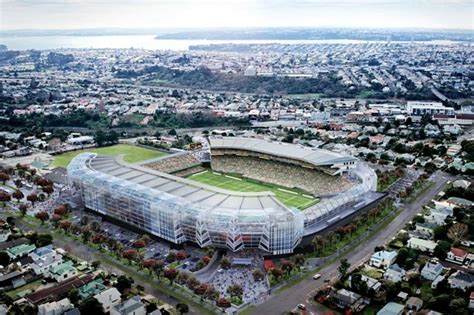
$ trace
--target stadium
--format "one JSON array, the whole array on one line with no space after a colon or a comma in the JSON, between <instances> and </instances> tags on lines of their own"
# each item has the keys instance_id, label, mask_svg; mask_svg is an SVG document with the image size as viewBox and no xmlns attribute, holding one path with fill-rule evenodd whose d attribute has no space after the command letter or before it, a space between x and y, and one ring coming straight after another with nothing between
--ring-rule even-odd
<instances>
[{"instance_id":1,"label":"stadium","mask_svg":"<svg viewBox=\"0 0 474 315\"><path fill-rule=\"evenodd\" d=\"M208 139L200 150L189 152L181 152L134 164L126 163L121 156L100 156L94 153L83 153L73 159L67 169L69 182L80 190L86 208L130 225L176 244L191 242L201 247L211 246L236 251L246 248L258 248L274 255L292 253L304 237L324 230L351 216L380 197L375 192L377 179L374 171L356 158L324 150L283 143L250 138L223 137Z\"/></svg>"}]
</instances>

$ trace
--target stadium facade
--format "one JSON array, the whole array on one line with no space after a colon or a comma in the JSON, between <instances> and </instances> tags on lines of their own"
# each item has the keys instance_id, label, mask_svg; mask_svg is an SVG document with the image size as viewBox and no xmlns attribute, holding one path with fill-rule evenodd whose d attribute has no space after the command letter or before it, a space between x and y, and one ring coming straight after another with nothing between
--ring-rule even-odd
<instances>
[{"instance_id":1,"label":"stadium facade","mask_svg":"<svg viewBox=\"0 0 474 315\"><path fill-rule=\"evenodd\" d=\"M224 154L222 149L263 155L265 159L275 157L276 162L283 159L294 164L339 176L343 172L354 179L354 185L345 191L324 198L318 203L302 211L286 207L270 192L249 193L225 190L147 168L142 165L128 164L120 157L99 156L93 153L84 153L77 156L70 163L67 170L70 183L79 188L86 208L124 222L176 244L192 242L202 247L211 246L237 251L246 248L258 248L275 255L291 253L304 237L318 225L328 225L337 220L341 212L365 199L365 195L376 189L376 176L374 171L354 158L328 151L247 138L211 139L211 155L215 153Z\"/></svg>"}]
</instances>

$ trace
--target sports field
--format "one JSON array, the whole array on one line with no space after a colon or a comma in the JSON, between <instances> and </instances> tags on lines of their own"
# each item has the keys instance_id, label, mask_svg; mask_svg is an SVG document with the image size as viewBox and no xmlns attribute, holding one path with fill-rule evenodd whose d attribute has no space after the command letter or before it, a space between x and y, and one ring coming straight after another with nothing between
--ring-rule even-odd
<instances>
[{"instance_id":1,"label":"sports field","mask_svg":"<svg viewBox=\"0 0 474 315\"><path fill-rule=\"evenodd\" d=\"M103 155L116 156L114 155L125 154L124 159L126 162L133 163L143 161L162 156L167 154L156 150L125 144L118 144L112 146L73 151L58 155L54 157L53 166L58 167L67 167L67 166L73 158L79 154L86 152L91 152Z\"/></svg>"},{"instance_id":2,"label":"sports field","mask_svg":"<svg viewBox=\"0 0 474 315\"><path fill-rule=\"evenodd\" d=\"M189 176L188 179L193 180L213 186L228 190L244 192L253 192L270 191L275 194L277 199L288 207L302 210L319 202L319 199L312 197L308 194L306 195L299 190L276 186L276 185L260 183L253 181L246 180L246 179L214 172L210 171L206 171Z\"/></svg>"}]
</instances>

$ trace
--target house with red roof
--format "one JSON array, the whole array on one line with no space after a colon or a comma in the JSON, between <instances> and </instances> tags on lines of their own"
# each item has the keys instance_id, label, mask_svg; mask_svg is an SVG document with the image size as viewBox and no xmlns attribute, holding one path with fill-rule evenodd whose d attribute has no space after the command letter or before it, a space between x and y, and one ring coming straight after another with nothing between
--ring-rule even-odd
<instances>
[{"instance_id":1,"label":"house with red roof","mask_svg":"<svg viewBox=\"0 0 474 315\"><path fill-rule=\"evenodd\" d=\"M450 251L450 252L447 253L447 257L446 260L454 263L463 264L463 263L466 258L468 254L468 252L460 248L458 248L452 247Z\"/></svg>"}]
</instances>

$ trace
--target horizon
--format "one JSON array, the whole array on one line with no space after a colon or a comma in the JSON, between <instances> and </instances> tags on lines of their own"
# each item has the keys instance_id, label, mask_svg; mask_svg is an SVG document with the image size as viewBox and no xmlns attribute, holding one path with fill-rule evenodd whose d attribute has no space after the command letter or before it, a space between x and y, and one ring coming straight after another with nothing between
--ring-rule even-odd
<instances>
[{"instance_id":1,"label":"horizon","mask_svg":"<svg viewBox=\"0 0 474 315\"><path fill-rule=\"evenodd\" d=\"M473 31L474 6L470 0L452 0L448 1L432 0L339 0L335 1L325 0L299 0L295 1L281 0L229 0L225 1L207 0L197 2L190 0L163 1L141 0L134 1L122 0L0 0L0 31L47 30L55 31L64 30L116 28L127 29L177 29L242 28L353 28L399 29L462 30Z\"/></svg>"}]
</instances>

